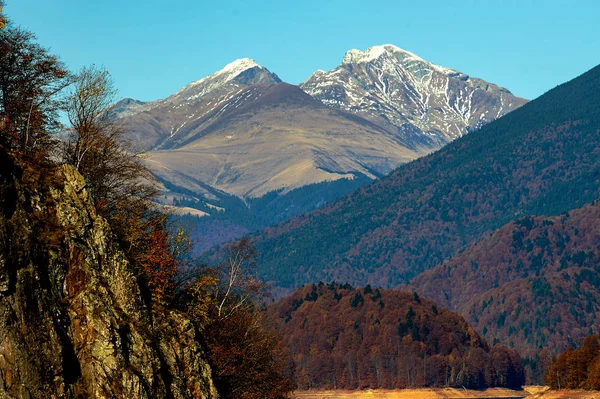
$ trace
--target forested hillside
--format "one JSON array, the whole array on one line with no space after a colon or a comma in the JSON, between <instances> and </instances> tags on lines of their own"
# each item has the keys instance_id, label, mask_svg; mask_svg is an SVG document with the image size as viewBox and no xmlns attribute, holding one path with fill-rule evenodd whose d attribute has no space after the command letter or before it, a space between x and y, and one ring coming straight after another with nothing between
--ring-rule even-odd
<instances>
[{"instance_id":1,"label":"forested hillside","mask_svg":"<svg viewBox=\"0 0 600 399\"><path fill-rule=\"evenodd\" d=\"M499 341L517 349L523 355L531 355L539 348L547 348L556 353L576 344L592 331L600 331L600 318L596 317L600 309L600 229L600 201L555 217L524 217L508 224L448 261L425 272L414 279L411 284L420 294L460 313L490 341Z\"/></svg>"},{"instance_id":2,"label":"forested hillside","mask_svg":"<svg viewBox=\"0 0 600 399\"><path fill-rule=\"evenodd\" d=\"M485 232L498 228L511 220L527 215L556 215L582 206L598 197L600 190L600 67L596 67L581 76L550 91L544 95L481 129L457 140L435 153L400 167L388 176L320 209L265 230L254 237L261 255L260 270L263 277L280 287L292 288L307 282L334 280L377 284L387 287L398 285L454 255L461 249L477 240Z\"/></svg>"},{"instance_id":3,"label":"forested hillside","mask_svg":"<svg viewBox=\"0 0 600 399\"><path fill-rule=\"evenodd\" d=\"M463 386L477 389L494 386L519 388L525 382L520 356L503 345L491 348L462 317L413 293L367 287L358 289L348 285L319 283L301 288L293 294L268 307L267 318L282 335L284 349L289 350L299 388L353 389L376 388L400 388L422 386Z\"/></svg>"}]
</instances>

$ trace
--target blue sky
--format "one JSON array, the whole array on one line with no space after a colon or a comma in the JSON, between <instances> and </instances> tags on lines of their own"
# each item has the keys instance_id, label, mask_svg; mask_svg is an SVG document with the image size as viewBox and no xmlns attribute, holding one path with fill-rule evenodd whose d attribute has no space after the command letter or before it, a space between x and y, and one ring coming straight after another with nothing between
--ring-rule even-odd
<instances>
[{"instance_id":1,"label":"blue sky","mask_svg":"<svg viewBox=\"0 0 600 399\"><path fill-rule=\"evenodd\" d=\"M166 97L188 83L200 79L238 58L249 57L276 73L285 81L296 84L302 82L318 69L330 70L340 63L346 51L352 48L365 49L373 45L389 43L413 52L430 61L506 87L519 96L535 98L551 88L580 74L600 63L600 1L592 0L416 1L260 0L172 1L106 0L100 2L81 0L5 0L5 13L16 23L36 33L40 42L62 58L73 70L92 63L104 65L112 74L122 97L150 100Z\"/></svg>"}]
</instances>

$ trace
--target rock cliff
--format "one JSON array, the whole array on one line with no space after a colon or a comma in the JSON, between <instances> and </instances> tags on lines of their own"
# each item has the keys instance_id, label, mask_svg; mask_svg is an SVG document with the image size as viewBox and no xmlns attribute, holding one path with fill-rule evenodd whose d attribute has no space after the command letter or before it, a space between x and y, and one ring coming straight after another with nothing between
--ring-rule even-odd
<instances>
[{"instance_id":1,"label":"rock cliff","mask_svg":"<svg viewBox=\"0 0 600 399\"><path fill-rule=\"evenodd\" d=\"M128 262L123 253L111 240L111 231L106 221L97 215L88 195L84 179L70 166L49 167L44 170L18 165L0 147L0 397L21 398L216 398L217 394L211 379L211 369L205 360L201 336L185 316L175 312L167 313L161 323L154 319L147 294L137 278L134 267Z\"/></svg>"}]
</instances>

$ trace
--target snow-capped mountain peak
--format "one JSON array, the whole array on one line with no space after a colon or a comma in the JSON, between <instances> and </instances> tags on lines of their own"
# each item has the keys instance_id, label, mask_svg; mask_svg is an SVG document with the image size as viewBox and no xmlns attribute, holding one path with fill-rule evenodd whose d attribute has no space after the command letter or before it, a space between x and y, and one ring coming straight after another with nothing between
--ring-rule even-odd
<instances>
[{"instance_id":1,"label":"snow-capped mountain peak","mask_svg":"<svg viewBox=\"0 0 600 399\"><path fill-rule=\"evenodd\" d=\"M163 136L168 133L169 138L175 138L191 126L221 110L227 105L229 100L235 97L249 87L256 84L269 85L281 82L278 76L249 58L242 58L228 64L220 70L187 85L168 98L147 103L140 104L122 100L114 110L116 117L126 117L148 112L159 116L161 128L152 135L144 138L140 137L143 142L140 146L144 148L151 148L158 145L165 145ZM154 121L150 124L157 125L159 121Z\"/></svg>"},{"instance_id":2,"label":"snow-capped mountain peak","mask_svg":"<svg viewBox=\"0 0 600 399\"><path fill-rule=\"evenodd\" d=\"M373 46L364 51L356 49L352 49L347 52L342 62L344 64L356 64L369 62L379 58L384 54L393 55L401 55L408 58L421 61L425 61L423 59L410 52L390 44Z\"/></svg>"},{"instance_id":3,"label":"snow-capped mountain peak","mask_svg":"<svg viewBox=\"0 0 600 399\"><path fill-rule=\"evenodd\" d=\"M189 84L180 91L182 91L186 89L203 83L210 80L217 80L217 79L221 82L225 82L229 81L233 79L242 73L250 69L258 67L259 69L265 69L257 63L252 59L248 58L241 58L243 59L238 59L228 64L222 69L197 81L193 82Z\"/></svg>"},{"instance_id":4,"label":"snow-capped mountain peak","mask_svg":"<svg viewBox=\"0 0 600 399\"><path fill-rule=\"evenodd\" d=\"M407 65L411 63L417 63L422 64L429 68L445 74L455 74L457 71L431 63L411 52L390 44L384 44L370 47L364 51L356 49L352 49L347 52L343 59L342 64L363 64L370 63L381 58L382 56L386 55L394 61Z\"/></svg>"},{"instance_id":5,"label":"snow-capped mountain peak","mask_svg":"<svg viewBox=\"0 0 600 399\"><path fill-rule=\"evenodd\" d=\"M248 69L255 67L262 67L252 59L248 58L242 58L234 61L228 64L220 71L217 73L227 73L238 74Z\"/></svg>"},{"instance_id":6,"label":"snow-capped mountain peak","mask_svg":"<svg viewBox=\"0 0 600 399\"><path fill-rule=\"evenodd\" d=\"M333 107L358 114L369 119L391 131L396 131L404 139L432 148L436 148L499 117L526 102L514 96L507 90L449 68L436 65L408 51L393 45L386 44L371 47L364 51L355 49L349 50L338 67L328 72L317 71L300 87L312 96Z\"/></svg>"}]
</instances>

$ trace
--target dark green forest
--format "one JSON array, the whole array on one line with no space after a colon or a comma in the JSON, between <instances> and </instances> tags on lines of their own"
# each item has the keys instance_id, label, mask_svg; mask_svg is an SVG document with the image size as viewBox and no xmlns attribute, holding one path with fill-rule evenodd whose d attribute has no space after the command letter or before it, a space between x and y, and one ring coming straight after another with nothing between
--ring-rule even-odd
<instances>
[{"instance_id":1,"label":"dark green forest","mask_svg":"<svg viewBox=\"0 0 600 399\"><path fill-rule=\"evenodd\" d=\"M218 205L224 211L218 211L213 207L208 206L204 200L198 198L198 194L182 187L177 186L165 180L160 180L165 187L172 192L182 194L185 198L175 201L173 205L190 207L208 213L210 217L182 216L173 216L174 221L178 224L184 225L189 230L194 252L198 255L214 246L243 236L289 219L294 216L311 211L347 194L371 182L370 178L361 174L356 174L353 180L341 179L330 182L315 183L291 190L289 192L273 191L259 198L250 198L244 201L238 197L206 187L217 199L209 201L211 205Z\"/></svg>"}]
</instances>

